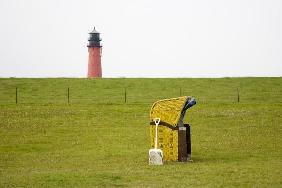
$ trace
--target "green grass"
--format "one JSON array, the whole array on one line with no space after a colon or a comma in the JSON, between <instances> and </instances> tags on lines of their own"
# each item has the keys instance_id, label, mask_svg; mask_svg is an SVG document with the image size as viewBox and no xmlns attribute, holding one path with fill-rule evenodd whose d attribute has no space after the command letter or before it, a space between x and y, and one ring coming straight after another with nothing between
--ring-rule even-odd
<instances>
[{"instance_id":1,"label":"green grass","mask_svg":"<svg viewBox=\"0 0 282 188\"><path fill-rule=\"evenodd\" d=\"M60 79L0 79L0 187L282 187L282 89L282 78L231 78L209 79ZM180 95L191 95L197 98L198 104L187 111L186 122L190 122L192 135L192 163L169 162L162 166L148 166L149 137L149 112L152 102L161 98L176 97ZM15 87L18 87L18 104L15 104ZM70 105L67 99L67 87L70 87ZM127 104L124 98L125 87L127 94ZM240 102L237 102L238 98L237 88L239 88Z\"/></svg>"}]
</instances>

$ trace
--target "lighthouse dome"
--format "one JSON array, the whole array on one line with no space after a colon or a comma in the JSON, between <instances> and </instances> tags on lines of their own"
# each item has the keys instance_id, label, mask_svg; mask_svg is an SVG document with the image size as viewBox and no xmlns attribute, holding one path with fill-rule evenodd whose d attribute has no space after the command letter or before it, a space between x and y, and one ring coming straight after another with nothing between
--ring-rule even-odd
<instances>
[{"instance_id":1,"label":"lighthouse dome","mask_svg":"<svg viewBox=\"0 0 282 188\"><path fill-rule=\"evenodd\" d=\"M97 32L94 26L93 32L92 30L89 34L99 34L98 30Z\"/></svg>"}]
</instances>

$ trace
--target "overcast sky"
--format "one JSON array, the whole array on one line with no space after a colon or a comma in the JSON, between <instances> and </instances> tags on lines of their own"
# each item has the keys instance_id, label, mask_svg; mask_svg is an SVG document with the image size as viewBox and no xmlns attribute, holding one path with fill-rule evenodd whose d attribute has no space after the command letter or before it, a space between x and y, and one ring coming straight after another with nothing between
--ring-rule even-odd
<instances>
[{"instance_id":1,"label":"overcast sky","mask_svg":"<svg viewBox=\"0 0 282 188\"><path fill-rule=\"evenodd\" d=\"M245 76L282 76L282 0L277 0L0 0L0 77L86 77L88 58L87 44L88 32L92 30L94 26L101 33L103 49L102 66L104 77L222 77Z\"/></svg>"}]
</instances>

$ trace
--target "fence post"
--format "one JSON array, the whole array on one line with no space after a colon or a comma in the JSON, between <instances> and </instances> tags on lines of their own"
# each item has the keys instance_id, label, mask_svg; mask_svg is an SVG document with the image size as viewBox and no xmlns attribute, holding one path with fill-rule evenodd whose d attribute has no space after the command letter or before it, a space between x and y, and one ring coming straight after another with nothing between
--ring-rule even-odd
<instances>
[{"instance_id":1,"label":"fence post","mask_svg":"<svg viewBox=\"0 0 282 188\"><path fill-rule=\"evenodd\" d=\"M237 100L238 104L240 101L240 97L239 88L237 88Z\"/></svg>"},{"instance_id":2,"label":"fence post","mask_svg":"<svg viewBox=\"0 0 282 188\"><path fill-rule=\"evenodd\" d=\"M127 103L127 90L128 89L124 88L124 103Z\"/></svg>"},{"instance_id":3,"label":"fence post","mask_svg":"<svg viewBox=\"0 0 282 188\"><path fill-rule=\"evenodd\" d=\"M18 101L18 95L17 86L16 88L16 94L15 92L16 96L15 94L16 103L17 105Z\"/></svg>"},{"instance_id":4,"label":"fence post","mask_svg":"<svg viewBox=\"0 0 282 188\"><path fill-rule=\"evenodd\" d=\"M70 95L69 86L68 88L67 96L68 100L68 105L70 101L70 99L69 101L70 97Z\"/></svg>"}]
</instances>

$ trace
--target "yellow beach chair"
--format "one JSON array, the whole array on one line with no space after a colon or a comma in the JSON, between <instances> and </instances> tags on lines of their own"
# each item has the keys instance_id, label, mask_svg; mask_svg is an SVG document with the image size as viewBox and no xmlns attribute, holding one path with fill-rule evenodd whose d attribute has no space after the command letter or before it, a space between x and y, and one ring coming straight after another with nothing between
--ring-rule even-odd
<instances>
[{"instance_id":1,"label":"yellow beach chair","mask_svg":"<svg viewBox=\"0 0 282 188\"><path fill-rule=\"evenodd\" d=\"M187 96L181 97L161 100L157 101L152 105L150 113L150 142L151 148L160 149L163 153L163 161L181 161L183 162L191 160L191 147L190 128L189 124L184 124L184 119L186 110L196 104L196 100L194 98ZM157 128L155 122L155 121L159 118L160 120ZM155 147L155 142L157 139L157 144ZM157 134L155 133L157 129Z\"/></svg>"}]
</instances>

